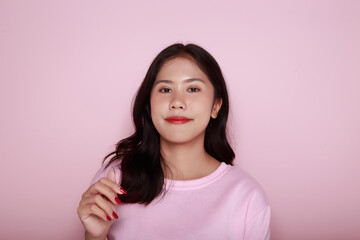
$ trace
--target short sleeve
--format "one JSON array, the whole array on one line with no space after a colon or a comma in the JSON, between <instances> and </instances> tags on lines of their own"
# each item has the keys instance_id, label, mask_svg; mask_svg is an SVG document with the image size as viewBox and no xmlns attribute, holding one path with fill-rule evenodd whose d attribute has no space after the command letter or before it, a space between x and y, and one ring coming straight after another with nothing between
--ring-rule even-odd
<instances>
[{"instance_id":1,"label":"short sleeve","mask_svg":"<svg viewBox=\"0 0 360 240\"><path fill-rule=\"evenodd\" d=\"M113 161L108 167L106 167L107 163L104 163L101 167L96 173L92 179L90 185L94 184L96 182L102 178L107 176L108 172L111 171L112 168L114 168L116 179L116 183L119 183L120 181L120 173L119 164L117 161Z\"/></svg>"},{"instance_id":2,"label":"short sleeve","mask_svg":"<svg viewBox=\"0 0 360 240\"><path fill-rule=\"evenodd\" d=\"M271 209L268 202L267 198L263 190L260 187L253 195L249 203L247 212L244 239L247 240L270 240L270 219Z\"/></svg>"},{"instance_id":3,"label":"short sleeve","mask_svg":"<svg viewBox=\"0 0 360 240\"><path fill-rule=\"evenodd\" d=\"M270 214L271 210L269 206L266 206L266 207L256 214L251 220L251 221L246 224L245 231L245 235L244 239L247 240L270 240Z\"/></svg>"}]
</instances>

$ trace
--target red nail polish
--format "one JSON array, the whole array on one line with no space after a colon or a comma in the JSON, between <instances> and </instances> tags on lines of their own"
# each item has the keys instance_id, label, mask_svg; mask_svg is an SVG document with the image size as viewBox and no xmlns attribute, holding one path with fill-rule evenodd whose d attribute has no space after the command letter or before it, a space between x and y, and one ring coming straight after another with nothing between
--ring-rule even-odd
<instances>
[{"instance_id":1,"label":"red nail polish","mask_svg":"<svg viewBox=\"0 0 360 240\"><path fill-rule=\"evenodd\" d=\"M118 215L113 211L112 215L113 215L114 218L118 219Z\"/></svg>"},{"instance_id":2,"label":"red nail polish","mask_svg":"<svg viewBox=\"0 0 360 240\"><path fill-rule=\"evenodd\" d=\"M109 221L111 221L111 218L108 216L106 216L106 219Z\"/></svg>"},{"instance_id":3,"label":"red nail polish","mask_svg":"<svg viewBox=\"0 0 360 240\"><path fill-rule=\"evenodd\" d=\"M124 194L128 193L127 192L126 190L121 187L120 186L120 191Z\"/></svg>"},{"instance_id":4,"label":"red nail polish","mask_svg":"<svg viewBox=\"0 0 360 240\"><path fill-rule=\"evenodd\" d=\"M121 204L121 202L119 198L117 197L115 197L115 201L117 204Z\"/></svg>"}]
</instances>

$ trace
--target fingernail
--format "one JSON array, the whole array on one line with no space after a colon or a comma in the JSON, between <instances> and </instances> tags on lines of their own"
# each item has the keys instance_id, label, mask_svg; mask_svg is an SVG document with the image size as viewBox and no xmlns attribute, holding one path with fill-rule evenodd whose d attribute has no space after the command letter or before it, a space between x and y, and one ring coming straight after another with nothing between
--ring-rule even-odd
<instances>
[{"instance_id":1,"label":"fingernail","mask_svg":"<svg viewBox=\"0 0 360 240\"><path fill-rule=\"evenodd\" d=\"M113 215L114 218L118 219L118 215L113 211L112 215Z\"/></svg>"},{"instance_id":2,"label":"fingernail","mask_svg":"<svg viewBox=\"0 0 360 240\"><path fill-rule=\"evenodd\" d=\"M106 216L106 219L109 221L111 221L111 218L108 216Z\"/></svg>"},{"instance_id":3,"label":"fingernail","mask_svg":"<svg viewBox=\"0 0 360 240\"><path fill-rule=\"evenodd\" d=\"M126 190L121 187L120 186L120 191L124 194L128 193L127 192Z\"/></svg>"},{"instance_id":4,"label":"fingernail","mask_svg":"<svg viewBox=\"0 0 360 240\"><path fill-rule=\"evenodd\" d=\"M115 201L117 204L121 204L121 202L119 198L117 197L115 197Z\"/></svg>"}]
</instances>

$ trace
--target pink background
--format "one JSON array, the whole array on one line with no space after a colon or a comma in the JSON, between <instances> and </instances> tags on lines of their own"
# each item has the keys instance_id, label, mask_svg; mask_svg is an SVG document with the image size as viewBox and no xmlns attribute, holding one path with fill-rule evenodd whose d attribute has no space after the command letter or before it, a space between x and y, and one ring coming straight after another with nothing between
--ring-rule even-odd
<instances>
[{"instance_id":1,"label":"pink background","mask_svg":"<svg viewBox=\"0 0 360 240\"><path fill-rule=\"evenodd\" d=\"M315 240L360 239L360 161L360 1L288 1L284 0L276 1L141 1L28 1L0 0L0 102L1 106L0 131L0 175L1 201L0 239L82 239L82 228L76 212L81 195L87 188L92 177L100 166L100 162L118 140L129 135L133 130L130 116L132 99L151 61L160 50L175 42L196 43L204 47L219 61L227 81L231 102L230 126L233 146L237 154L236 165L241 166L259 181L267 193L272 209L272 240Z\"/></svg>"}]
</instances>

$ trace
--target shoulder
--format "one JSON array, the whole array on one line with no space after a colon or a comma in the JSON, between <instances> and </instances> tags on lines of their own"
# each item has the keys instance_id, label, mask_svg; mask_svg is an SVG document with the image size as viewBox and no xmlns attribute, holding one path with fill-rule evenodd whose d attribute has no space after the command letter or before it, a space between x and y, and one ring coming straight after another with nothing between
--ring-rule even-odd
<instances>
[{"instance_id":1,"label":"shoulder","mask_svg":"<svg viewBox=\"0 0 360 240\"><path fill-rule=\"evenodd\" d=\"M246 223L250 222L253 218L254 220L256 216L261 216L262 213L269 215L270 211L269 202L266 194L263 188L257 180L253 177L246 171L240 167L236 166L227 165L227 170L225 174L221 183L221 187L225 189L221 193L228 198L231 206L234 211L239 213L244 212L245 214Z\"/></svg>"},{"instance_id":2,"label":"shoulder","mask_svg":"<svg viewBox=\"0 0 360 240\"><path fill-rule=\"evenodd\" d=\"M116 177L117 184L118 183L120 182L120 162L116 160L112 162L108 165L109 161L108 159L107 161L105 161L97 171L91 181L90 185L94 184L96 182L102 178L107 176L108 172L113 168L114 168Z\"/></svg>"},{"instance_id":3,"label":"shoulder","mask_svg":"<svg viewBox=\"0 0 360 240\"><path fill-rule=\"evenodd\" d=\"M232 193L237 195L241 195L242 197L246 198L248 202L252 204L259 205L258 207L264 207L269 205L268 202L267 196L263 188L259 182L246 171L240 167L236 166L227 165L227 171L224 176L225 186L231 189Z\"/></svg>"}]
</instances>

